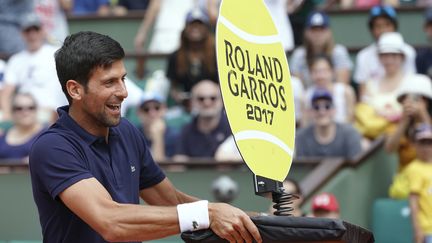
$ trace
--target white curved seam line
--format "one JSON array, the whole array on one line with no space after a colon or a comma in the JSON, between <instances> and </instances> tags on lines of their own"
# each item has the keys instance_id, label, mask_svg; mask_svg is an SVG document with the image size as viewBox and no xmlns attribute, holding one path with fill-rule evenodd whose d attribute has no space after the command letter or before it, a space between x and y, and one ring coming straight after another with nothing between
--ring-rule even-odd
<instances>
[{"instance_id":1,"label":"white curved seam line","mask_svg":"<svg viewBox=\"0 0 432 243\"><path fill-rule=\"evenodd\" d=\"M251 139L255 139L267 141L276 145L282 149L288 154L292 157L293 157L293 150L286 145L283 141L276 137L271 134L265 132L254 130L245 130L247 131L242 131L235 134L234 135L236 141L246 140Z\"/></svg>"},{"instance_id":2,"label":"white curved seam line","mask_svg":"<svg viewBox=\"0 0 432 243\"><path fill-rule=\"evenodd\" d=\"M227 19L220 15L219 18L218 16L220 22L229 29L229 30L242 39L247 41L251 43L260 44L268 44L279 43L280 39L279 34L275 35L263 36L253 35L246 32L236 26Z\"/></svg>"}]
</instances>

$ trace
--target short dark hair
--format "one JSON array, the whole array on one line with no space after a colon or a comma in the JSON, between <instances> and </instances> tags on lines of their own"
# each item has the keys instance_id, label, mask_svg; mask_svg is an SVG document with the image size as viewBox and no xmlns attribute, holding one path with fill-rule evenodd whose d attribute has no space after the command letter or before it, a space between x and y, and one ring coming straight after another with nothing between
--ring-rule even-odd
<instances>
[{"instance_id":1,"label":"short dark hair","mask_svg":"<svg viewBox=\"0 0 432 243\"><path fill-rule=\"evenodd\" d=\"M67 91L66 86L66 82L69 80L75 80L86 88L90 77L95 69L101 67L106 68L111 66L116 61L123 59L125 55L124 51L120 44L109 36L89 31L83 31L71 35L66 38L61 48L55 52L55 58L57 74L62 88L70 104L72 100Z\"/></svg>"}]
</instances>

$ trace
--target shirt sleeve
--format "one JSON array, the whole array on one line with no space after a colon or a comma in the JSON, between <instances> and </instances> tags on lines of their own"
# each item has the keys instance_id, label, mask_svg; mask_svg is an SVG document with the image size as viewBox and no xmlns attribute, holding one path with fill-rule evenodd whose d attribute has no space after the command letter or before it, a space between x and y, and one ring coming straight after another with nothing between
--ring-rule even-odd
<instances>
[{"instance_id":1,"label":"shirt sleeve","mask_svg":"<svg viewBox=\"0 0 432 243\"><path fill-rule=\"evenodd\" d=\"M347 69L351 70L353 66L353 65L346 47L345 47L341 45L337 45L334 50L333 56L334 66L335 64L335 69Z\"/></svg>"},{"instance_id":2,"label":"shirt sleeve","mask_svg":"<svg viewBox=\"0 0 432 243\"><path fill-rule=\"evenodd\" d=\"M188 155L186 145L187 144L186 139L187 141L186 137L188 132L187 131L187 124L182 130L179 136L175 145L175 151L174 155Z\"/></svg>"},{"instance_id":3,"label":"shirt sleeve","mask_svg":"<svg viewBox=\"0 0 432 243\"><path fill-rule=\"evenodd\" d=\"M347 124L346 130L347 128L347 132L346 136L348 140L346 144L347 146L347 158L352 159L360 153L362 149L361 148L361 142L362 138L361 136L352 126L348 125Z\"/></svg>"},{"instance_id":4,"label":"shirt sleeve","mask_svg":"<svg viewBox=\"0 0 432 243\"><path fill-rule=\"evenodd\" d=\"M408 179L409 185L409 189L410 193L420 194L422 187L423 182L421 176L419 176L419 169L420 169L417 164L417 162L411 162L406 169L406 175Z\"/></svg>"},{"instance_id":5,"label":"shirt sleeve","mask_svg":"<svg viewBox=\"0 0 432 243\"><path fill-rule=\"evenodd\" d=\"M81 157L79 148L62 136L50 134L43 135L34 143L29 157L30 169L32 176L36 178L40 183L41 189L48 192L54 200L61 192L81 180L93 177L88 168L83 157Z\"/></svg>"},{"instance_id":6,"label":"shirt sleeve","mask_svg":"<svg viewBox=\"0 0 432 243\"><path fill-rule=\"evenodd\" d=\"M356 66L354 72L353 78L355 82L359 84L363 82L368 78L367 75L366 65L364 62L364 52L361 51L357 54L356 59Z\"/></svg>"},{"instance_id":7,"label":"shirt sleeve","mask_svg":"<svg viewBox=\"0 0 432 243\"><path fill-rule=\"evenodd\" d=\"M301 48L296 48L293 53L289 63L289 67L292 74L299 74L301 71L301 66L302 60L300 59L305 58L305 56L301 54L305 52L300 49Z\"/></svg>"},{"instance_id":8,"label":"shirt sleeve","mask_svg":"<svg viewBox=\"0 0 432 243\"><path fill-rule=\"evenodd\" d=\"M19 68L20 66L16 57L17 56L12 56L8 62L7 63L4 74L4 82L5 84L18 85L19 76L18 76L20 71L23 71Z\"/></svg>"}]
</instances>

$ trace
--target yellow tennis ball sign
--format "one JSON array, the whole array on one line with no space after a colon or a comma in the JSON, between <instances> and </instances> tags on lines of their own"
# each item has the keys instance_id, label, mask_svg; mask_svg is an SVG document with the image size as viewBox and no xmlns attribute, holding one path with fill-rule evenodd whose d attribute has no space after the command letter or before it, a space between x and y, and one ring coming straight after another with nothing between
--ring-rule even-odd
<instances>
[{"instance_id":1,"label":"yellow tennis ball sign","mask_svg":"<svg viewBox=\"0 0 432 243\"><path fill-rule=\"evenodd\" d=\"M283 181L287 175L291 166L294 148L295 128L295 121L293 97L287 60L277 30L267 9L262 0L222 0L216 29L217 60L219 76L222 94L229 122L238 148L245 162L254 174L279 181Z\"/></svg>"}]
</instances>

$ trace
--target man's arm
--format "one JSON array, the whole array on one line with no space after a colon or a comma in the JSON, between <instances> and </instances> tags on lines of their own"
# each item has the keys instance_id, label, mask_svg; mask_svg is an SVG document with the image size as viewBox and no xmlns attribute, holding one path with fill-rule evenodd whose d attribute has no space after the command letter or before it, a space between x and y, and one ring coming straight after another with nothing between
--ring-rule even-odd
<instances>
[{"instance_id":1,"label":"man's arm","mask_svg":"<svg viewBox=\"0 0 432 243\"><path fill-rule=\"evenodd\" d=\"M411 193L409 197L409 201L411 212L411 216L414 234L414 242L417 243L422 243L424 239L424 235L422 230L419 224L418 215L419 211L418 204L418 198L419 198L418 194L412 193Z\"/></svg>"},{"instance_id":2,"label":"man's arm","mask_svg":"<svg viewBox=\"0 0 432 243\"><path fill-rule=\"evenodd\" d=\"M150 188L142 190L140 193L143 198L149 205L120 204L114 201L104 187L94 178L82 180L65 189L59 196L63 203L79 217L88 224L106 240L114 242L123 241L143 241L161 238L179 233L180 231L178 216L176 207L167 205L175 205L181 202L189 202L196 201L197 199L176 190L170 181L166 178L160 183ZM239 241L251 242L253 237L258 242L262 242L258 230L247 215L242 211L227 204L215 203L209 203L209 207L210 228L221 237L232 242ZM164 205L162 206L152 206L154 205Z\"/></svg>"},{"instance_id":3,"label":"man's arm","mask_svg":"<svg viewBox=\"0 0 432 243\"><path fill-rule=\"evenodd\" d=\"M0 101L1 109L3 112L3 120L7 121L11 120L11 105L13 93L15 92L15 88L16 86L12 84L5 84L3 88L1 97Z\"/></svg>"}]
</instances>

